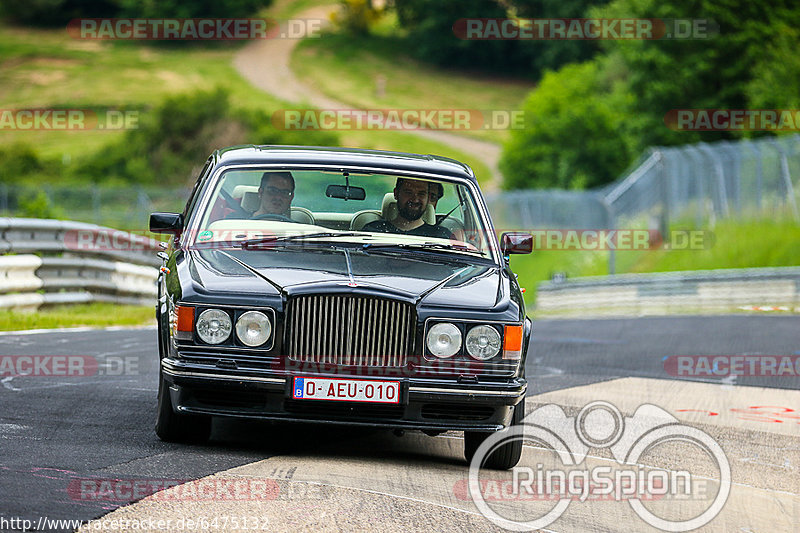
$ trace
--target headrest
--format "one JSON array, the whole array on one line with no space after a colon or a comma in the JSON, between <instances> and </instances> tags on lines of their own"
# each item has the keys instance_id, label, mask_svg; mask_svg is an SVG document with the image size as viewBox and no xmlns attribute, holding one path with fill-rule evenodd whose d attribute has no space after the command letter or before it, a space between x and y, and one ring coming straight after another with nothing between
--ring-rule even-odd
<instances>
[{"instance_id":1,"label":"headrest","mask_svg":"<svg viewBox=\"0 0 800 533\"><path fill-rule=\"evenodd\" d=\"M313 215L311 211L305 208L301 207L290 207L290 218L295 221L304 224L315 224L315 220Z\"/></svg>"},{"instance_id":2,"label":"headrest","mask_svg":"<svg viewBox=\"0 0 800 533\"><path fill-rule=\"evenodd\" d=\"M249 213L252 213L258 210L260 206L260 200L256 187L256 191L245 191L242 198L241 205L242 208Z\"/></svg>"},{"instance_id":3,"label":"headrest","mask_svg":"<svg viewBox=\"0 0 800 533\"><path fill-rule=\"evenodd\" d=\"M381 215L384 220L390 221L395 219L398 215L397 203L393 192L385 194L382 202ZM436 221L435 209L432 204L428 204L422 216L423 222L433 225Z\"/></svg>"},{"instance_id":4,"label":"headrest","mask_svg":"<svg viewBox=\"0 0 800 533\"><path fill-rule=\"evenodd\" d=\"M242 185L236 185L231 193L231 197L235 199L239 199L243 197L245 193L250 191L258 193L257 192L259 188L258 186Z\"/></svg>"}]
</instances>

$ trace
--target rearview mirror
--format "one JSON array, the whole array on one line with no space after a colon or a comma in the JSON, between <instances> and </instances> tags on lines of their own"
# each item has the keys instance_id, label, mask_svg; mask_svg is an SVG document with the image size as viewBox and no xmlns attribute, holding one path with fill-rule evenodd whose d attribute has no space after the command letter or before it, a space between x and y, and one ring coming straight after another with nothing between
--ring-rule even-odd
<instances>
[{"instance_id":1,"label":"rearview mirror","mask_svg":"<svg viewBox=\"0 0 800 533\"><path fill-rule=\"evenodd\" d=\"M177 234L181 232L183 228L183 218L181 214L177 213L171 213L157 212L150 215L149 225L151 233L158 233Z\"/></svg>"},{"instance_id":2,"label":"rearview mirror","mask_svg":"<svg viewBox=\"0 0 800 533\"><path fill-rule=\"evenodd\" d=\"M501 250L504 255L515 254L527 254L532 252L533 244L533 238L531 234L526 232L506 232L501 235Z\"/></svg>"},{"instance_id":3,"label":"rearview mirror","mask_svg":"<svg viewBox=\"0 0 800 533\"><path fill-rule=\"evenodd\" d=\"M349 200L364 200L366 197L365 189L360 187L336 185L332 185L327 186L326 193L327 197Z\"/></svg>"}]
</instances>

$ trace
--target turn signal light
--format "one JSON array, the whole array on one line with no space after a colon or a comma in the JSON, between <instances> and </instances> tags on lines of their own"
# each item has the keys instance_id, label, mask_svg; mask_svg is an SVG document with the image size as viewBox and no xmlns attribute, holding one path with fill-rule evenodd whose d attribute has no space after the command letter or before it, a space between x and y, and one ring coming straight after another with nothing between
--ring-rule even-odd
<instances>
[{"instance_id":1,"label":"turn signal light","mask_svg":"<svg viewBox=\"0 0 800 533\"><path fill-rule=\"evenodd\" d=\"M522 353L522 338L523 328L521 325L517 326L506 325L504 331L503 354L503 359L516 360L520 360Z\"/></svg>"},{"instance_id":2,"label":"turn signal light","mask_svg":"<svg viewBox=\"0 0 800 533\"><path fill-rule=\"evenodd\" d=\"M194 325L194 307L182 306L176 306L176 327L174 333L175 339L192 340L192 333Z\"/></svg>"}]
</instances>

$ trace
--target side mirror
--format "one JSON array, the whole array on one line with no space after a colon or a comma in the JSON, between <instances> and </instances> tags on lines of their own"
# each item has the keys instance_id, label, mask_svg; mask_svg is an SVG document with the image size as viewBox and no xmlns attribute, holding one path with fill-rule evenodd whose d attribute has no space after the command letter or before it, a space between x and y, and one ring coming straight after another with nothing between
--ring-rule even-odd
<instances>
[{"instance_id":1,"label":"side mirror","mask_svg":"<svg viewBox=\"0 0 800 533\"><path fill-rule=\"evenodd\" d=\"M149 224L150 232L156 233L179 234L183 228L183 218L181 214L175 213L156 212L151 214L150 217Z\"/></svg>"},{"instance_id":2,"label":"side mirror","mask_svg":"<svg viewBox=\"0 0 800 533\"><path fill-rule=\"evenodd\" d=\"M532 252L533 246L533 237L530 233L522 232L506 232L501 235L501 248L503 255L516 254L527 254Z\"/></svg>"}]
</instances>

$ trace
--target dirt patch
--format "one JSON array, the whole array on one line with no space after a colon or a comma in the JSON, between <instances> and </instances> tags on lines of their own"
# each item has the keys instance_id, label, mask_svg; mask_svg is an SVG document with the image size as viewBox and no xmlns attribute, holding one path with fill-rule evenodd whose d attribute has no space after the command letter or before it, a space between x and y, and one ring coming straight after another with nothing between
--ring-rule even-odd
<instances>
[{"instance_id":1,"label":"dirt patch","mask_svg":"<svg viewBox=\"0 0 800 533\"><path fill-rule=\"evenodd\" d=\"M80 41L73 41L66 45L66 49L92 52L99 52L104 50L107 45L100 41L95 41L84 40Z\"/></svg>"},{"instance_id":2,"label":"dirt patch","mask_svg":"<svg viewBox=\"0 0 800 533\"><path fill-rule=\"evenodd\" d=\"M241 49L234 58L234 66L243 77L256 87L282 100L295 103L300 102L322 109L346 109L348 106L319 92L314 87L306 85L295 76L290 67L291 56L299 41L295 39L274 39L252 42ZM499 145L442 131L428 130L413 130L408 132L452 147L479 158L489 168L492 178L481 187L486 191L495 191L499 189L502 178L498 168L501 149ZM295 18L306 19L327 19L337 6L316 6L299 14Z\"/></svg>"},{"instance_id":3,"label":"dirt patch","mask_svg":"<svg viewBox=\"0 0 800 533\"><path fill-rule=\"evenodd\" d=\"M58 70L52 71L32 72L25 74L24 78L31 83L40 86L47 86L64 81L67 77L65 71Z\"/></svg>"},{"instance_id":4,"label":"dirt patch","mask_svg":"<svg viewBox=\"0 0 800 533\"><path fill-rule=\"evenodd\" d=\"M66 67L81 64L81 61L76 59L47 57L35 57L26 62L30 64L39 67L45 67L49 68L56 67Z\"/></svg>"}]
</instances>

